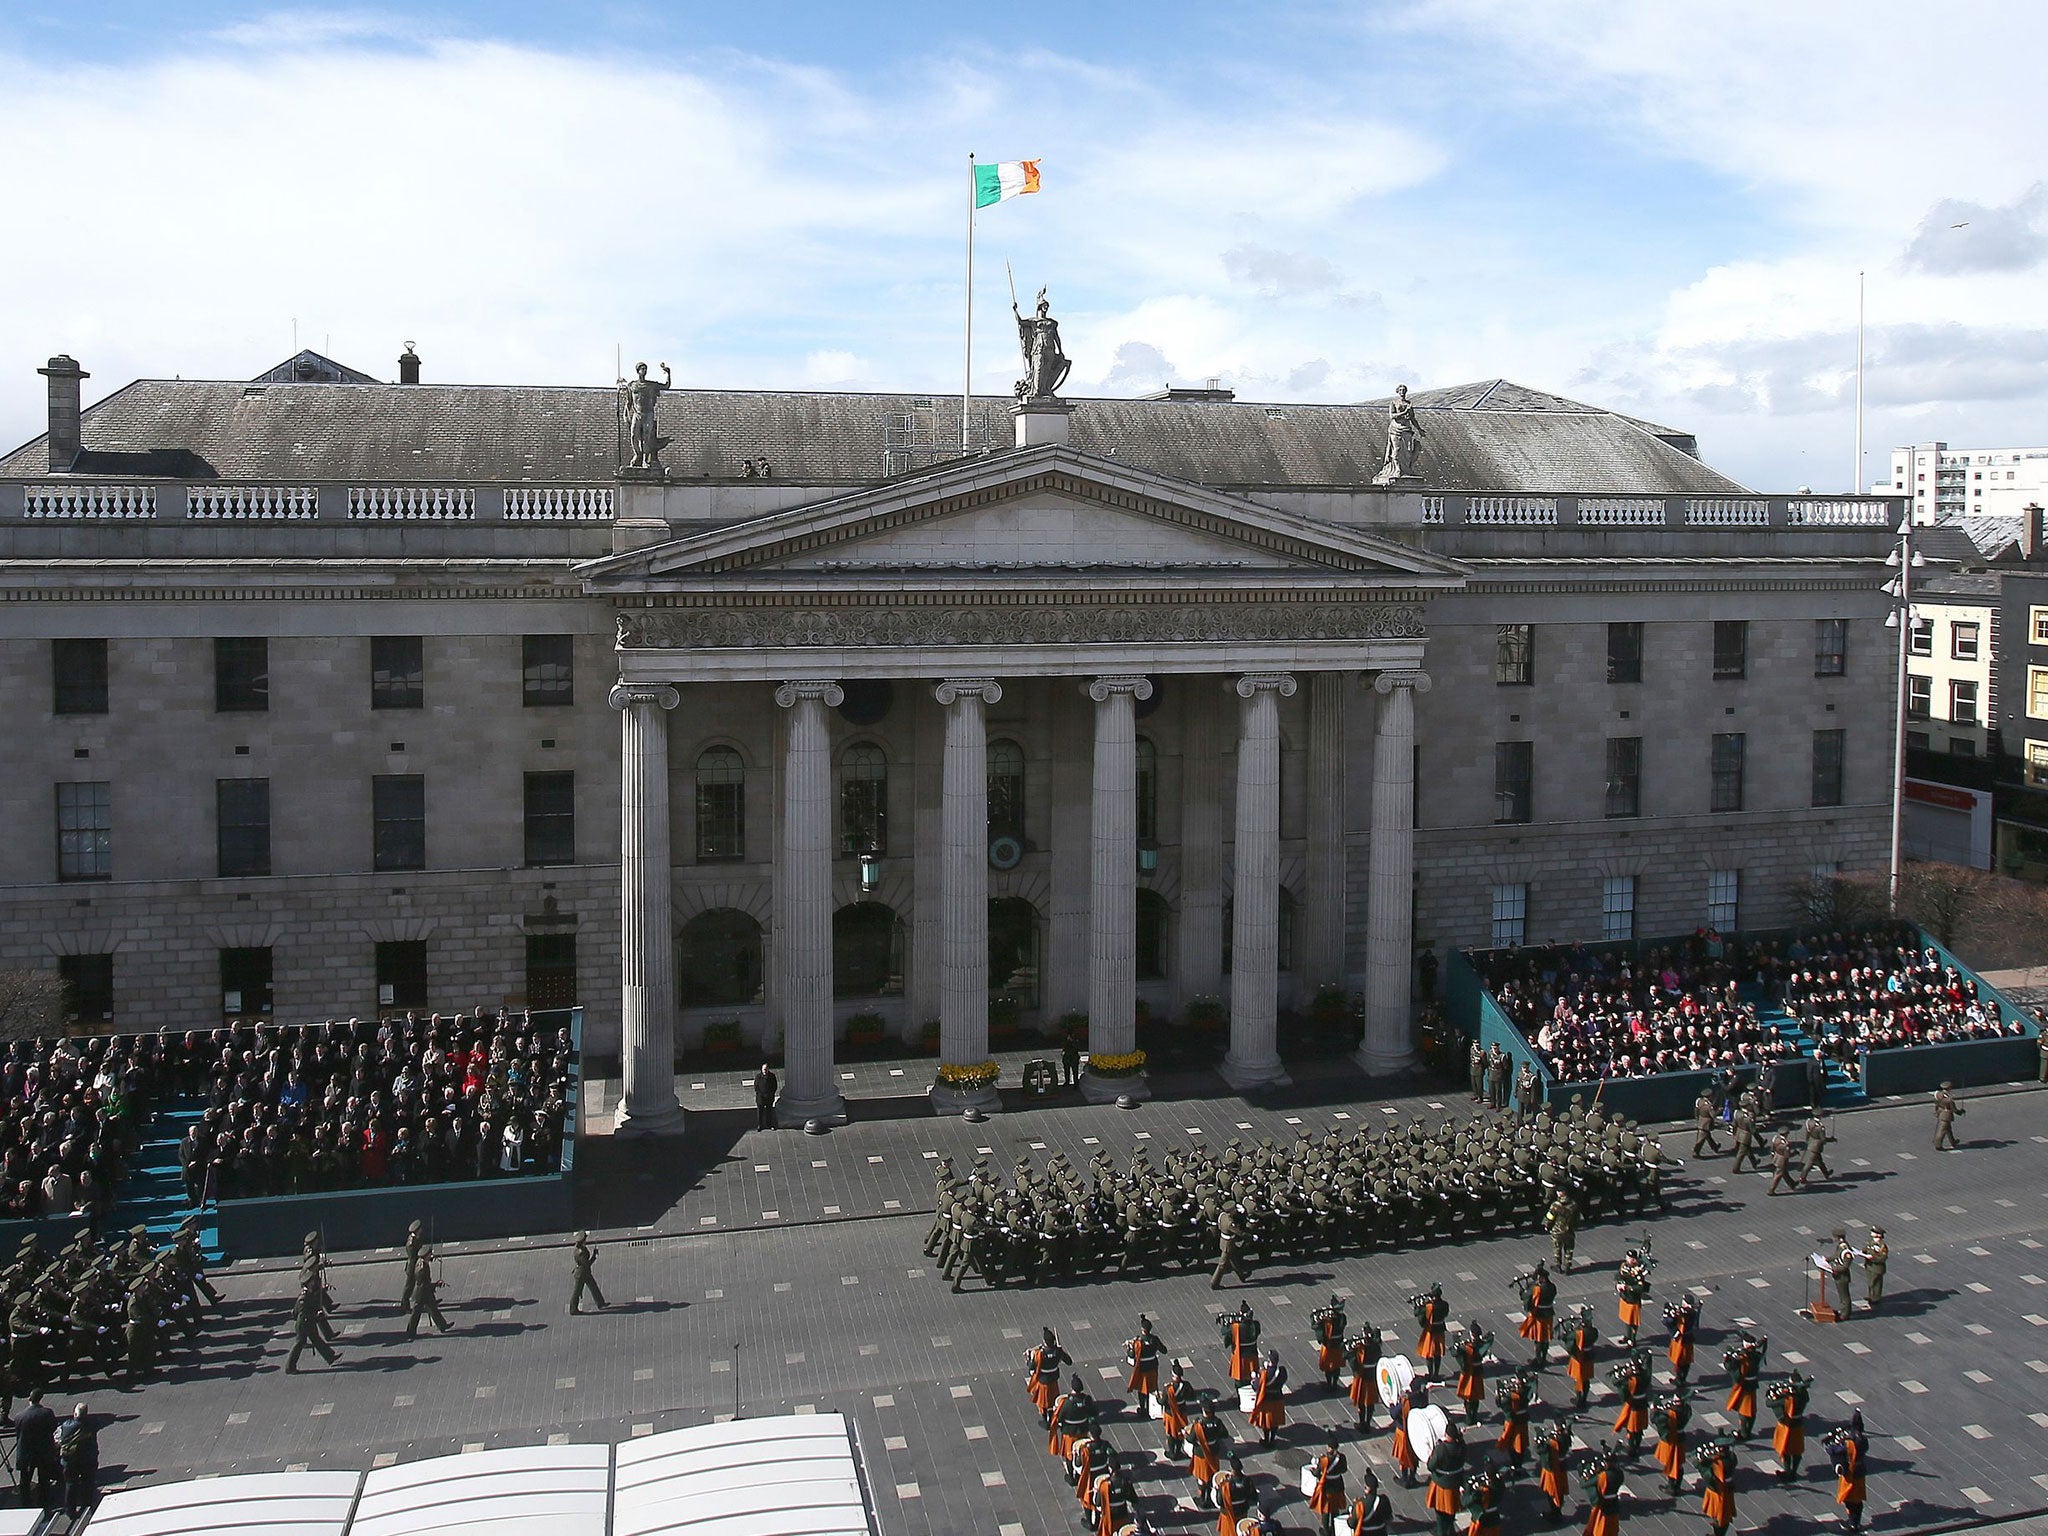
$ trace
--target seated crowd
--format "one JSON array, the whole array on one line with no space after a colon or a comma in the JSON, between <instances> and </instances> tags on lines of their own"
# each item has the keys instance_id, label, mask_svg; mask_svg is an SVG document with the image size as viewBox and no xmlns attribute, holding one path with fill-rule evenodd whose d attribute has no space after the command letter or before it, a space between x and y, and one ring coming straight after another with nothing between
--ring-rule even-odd
<instances>
[{"instance_id":1,"label":"seated crowd","mask_svg":"<svg viewBox=\"0 0 2048 1536\"><path fill-rule=\"evenodd\" d=\"M157 1055L144 1038L99 1036L13 1041L0 1059L0 1092L7 1108L0 1122L0 1220L105 1213L150 1115L159 1080Z\"/></svg>"},{"instance_id":2,"label":"seated crowd","mask_svg":"<svg viewBox=\"0 0 2048 1536\"><path fill-rule=\"evenodd\" d=\"M1737 995L1741 973L1739 948L1705 931L1679 944L1653 949L1640 959L1578 945L1500 951L1474 956L1483 982L1556 1079L1572 1082L1757 1065L1794 1055L1791 1044L1758 1019L1756 1009Z\"/></svg>"},{"instance_id":3,"label":"seated crowd","mask_svg":"<svg viewBox=\"0 0 2048 1536\"><path fill-rule=\"evenodd\" d=\"M476 1014L338 1021L306 1026L262 1023L184 1037L179 1078L187 1093L204 1093L207 1107L178 1150L189 1199L273 1196L382 1185L431 1183L558 1172L573 1080L570 1029L542 1030L525 1013Z\"/></svg>"},{"instance_id":4,"label":"seated crowd","mask_svg":"<svg viewBox=\"0 0 2048 1536\"><path fill-rule=\"evenodd\" d=\"M1763 1022L1737 989L1746 982L1781 1006L1826 1054L1855 1074L1860 1052L2024 1034L2024 1027L1978 996L1977 983L1919 943L1911 925L1884 923L1786 940L1735 941L1705 930L1684 941L1651 950L1639 961L1624 951L1564 945L1485 952L1472 957L1481 979L1554 1076L1568 1082L1771 1064L1796 1055L1793 1043Z\"/></svg>"}]
</instances>

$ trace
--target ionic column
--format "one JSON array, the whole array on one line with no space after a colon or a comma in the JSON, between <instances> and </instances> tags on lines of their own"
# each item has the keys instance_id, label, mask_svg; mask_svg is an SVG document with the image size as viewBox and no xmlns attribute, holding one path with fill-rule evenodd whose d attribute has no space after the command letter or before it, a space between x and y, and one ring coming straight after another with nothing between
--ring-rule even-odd
<instances>
[{"instance_id":1,"label":"ionic column","mask_svg":"<svg viewBox=\"0 0 2048 1536\"><path fill-rule=\"evenodd\" d=\"M1355 1058L1367 1072L1378 1075L1402 1072L1414 1063L1409 997L1412 969L1412 886L1414 847L1414 692L1428 692L1431 679L1420 671L1378 673L1373 685L1381 700L1374 745L1369 866L1365 1037Z\"/></svg>"},{"instance_id":2,"label":"ionic column","mask_svg":"<svg viewBox=\"0 0 2048 1536\"><path fill-rule=\"evenodd\" d=\"M1234 687L1243 701L1238 749L1234 855L1230 1048L1220 1069L1225 1080L1238 1090L1287 1080L1276 1048L1280 757L1277 701L1296 692L1296 680L1286 672L1241 675Z\"/></svg>"},{"instance_id":3,"label":"ionic column","mask_svg":"<svg viewBox=\"0 0 2048 1536\"><path fill-rule=\"evenodd\" d=\"M779 1125L801 1125L813 1117L843 1122L846 1109L834 1078L832 1009L831 780L826 711L843 701L842 689L832 681L802 680L783 683L775 692L776 704L790 710L785 751L781 881L782 893L774 942L785 1068L776 1112Z\"/></svg>"},{"instance_id":4,"label":"ionic column","mask_svg":"<svg viewBox=\"0 0 2048 1536\"><path fill-rule=\"evenodd\" d=\"M1309 718L1306 809L1306 881L1300 916L1303 926L1303 969L1310 994L1325 986L1345 987L1347 849L1345 840L1344 707L1345 674L1323 671L1312 676L1309 685Z\"/></svg>"},{"instance_id":5,"label":"ionic column","mask_svg":"<svg viewBox=\"0 0 2048 1536\"><path fill-rule=\"evenodd\" d=\"M1135 901L1137 838L1135 702L1151 697L1152 687L1145 677L1120 675L1094 678L1086 691L1095 705L1091 806L1090 931L1088 1004L1090 1056L1124 1055L1135 1049L1136 957ZM1085 1096L1096 1102L1147 1095L1143 1076L1098 1077L1092 1067L1081 1082Z\"/></svg>"},{"instance_id":6,"label":"ionic column","mask_svg":"<svg viewBox=\"0 0 2048 1536\"><path fill-rule=\"evenodd\" d=\"M666 713L680 702L675 688L660 684L621 684L610 690L609 701L622 720L621 837L622 1098L614 1135L676 1135L684 1130L684 1114L675 1095L674 1026L674 937L671 931L669 777Z\"/></svg>"},{"instance_id":7,"label":"ionic column","mask_svg":"<svg viewBox=\"0 0 2048 1536\"><path fill-rule=\"evenodd\" d=\"M946 710L942 776L941 846L940 1065L969 1066L988 1060L988 831L985 705L1001 700L1000 683L990 678L949 678L938 684L933 695ZM1001 1102L993 1087L961 1092L936 1083L928 1096L936 1113L960 1113L971 1107L998 1109Z\"/></svg>"}]
</instances>

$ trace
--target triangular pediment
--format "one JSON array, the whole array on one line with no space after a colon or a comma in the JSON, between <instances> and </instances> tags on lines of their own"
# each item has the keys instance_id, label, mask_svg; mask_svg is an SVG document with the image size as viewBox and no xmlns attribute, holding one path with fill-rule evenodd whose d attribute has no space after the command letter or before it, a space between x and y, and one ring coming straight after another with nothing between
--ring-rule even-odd
<instances>
[{"instance_id":1,"label":"triangular pediment","mask_svg":"<svg viewBox=\"0 0 2048 1536\"><path fill-rule=\"evenodd\" d=\"M1065 448L1041 448L944 467L923 475L595 561L580 569L586 580L606 588L730 585L756 577L804 581L1011 578L1067 579L1198 576L1204 579L1289 579L1433 586L1458 585L1464 573L1457 564L1381 536L1307 517Z\"/></svg>"}]
</instances>

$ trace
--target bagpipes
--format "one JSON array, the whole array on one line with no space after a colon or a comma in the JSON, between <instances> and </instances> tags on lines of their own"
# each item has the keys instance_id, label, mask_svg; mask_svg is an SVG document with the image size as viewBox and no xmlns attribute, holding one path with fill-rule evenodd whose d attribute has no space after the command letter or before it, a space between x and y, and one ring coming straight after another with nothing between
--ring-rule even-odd
<instances>
[{"instance_id":1,"label":"bagpipes","mask_svg":"<svg viewBox=\"0 0 2048 1536\"><path fill-rule=\"evenodd\" d=\"M1688 1295L1677 1300L1667 1303L1661 1311L1667 1327L1674 1333L1678 1332L1682 1321L1696 1330L1700 1317L1700 1308L1696 1300Z\"/></svg>"},{"instance_id":2,"label":"bagpipes","mask_svg":"<svg viewBox=\"0 0 2048 1536\"><path fill-rule=\"evenodd\" d=\"M1443 1305L1442 1297L1429 1293L1419 1293L1409 1298L1409 1305L1418 1325L1428 1326L1432 1310ZM1448 1317L1447 1306L1444 1310L1444 1316Z\"/></svg>"},{"instance_id":3,"label":"bagpipes","mask_svg":"<svg viewBox=\"0 0 2048 1536\"><path fill-rule=\"evenodd\" d=\"M1640 1390L1647 1389L1654 1381L1654 1372L1647 1352L1637 1348L1625 1359L1611 1366L1607 1373L1607 1379L1624 1397L1630 1393L1629 1383L1633 1380L1640 1380Z\"/></svg>"},{"instance_id":4,"label":"bagpipes","mask_svg":"<svg viewBox=\"0 0 2048 1536\"><path fill-rule=\"evenodd\" d=\"M1519 1412L1526 1415L1540 1403L1539 1374L1531 1367L1523 1366L1516 1369L1512 1376L1502 1378L1497 1384L1494 1395L1496 1406L1505 1414Z\"/></svg>"},{"instance_id":5,"label":"bagpipes","mask_svg":"<svg viewBox=\"0 0 2048 1536\"><path fill-rule=\"evenodd\" d=\"M1717 1477L1717 1469L1725 1456L1731 1464L1727 1470L1731 1477L1734 1470L1732 1466L1735 1440L1729 1433L1721 1432L1694 1449L1692 1460L1701 1475L1711 1481Z\"/></svg>"},{"instance_id":6,"label":"bagpipes","mask_svg":"<svg viewBox=\"0 0 2048 1536\"><path fill-rule=\"evenodd\" d=\"M1326 1325L1333 1322L1338 1324L1336 1332L1341 1340L1342 1326L1346 1319L1342 1308L1327 1304L1314 1310L1311 1314L1311 1323L1320 1338Z\"/></svg>"},{"instance_id":7,"label":"bagpipes","mask_svg":"<svg viewBox=\"0 0 2048 1536\"><path fill-rule=\"evenodd\" d=\"M1787 1419L1797 1418L1806 1411L1808 1396L1806 1385L1795 1371L1790 1377L1772 1384L1765 1393L1766 1400L1774 1412Z\"/></svg>"},{"instance_id":8,"label":"bagpipes","mask_svg":"<svg viewBox=\"0 0 2048 1536\"><path fill-rule=\"evenodd\" d=\"M1536 1278L1534 1272L1514 1276L1512 1284L1525 1309L1533 1307L1533 1295Z\"/></svg>"},{"instance_id":9,"label":"bagpipes","mask_svg":"<svg viewBox=\"0 0 2048 1536\"><path fill-rule=\"evenodd\" d=\"M1625 1456L1622 1448L1604 1440L1596 1446L1587 1447L1576 1462L1576 1469L1588 1485L1589 1494L1604 1474L1611 1474L1614 1480L1612 1486L1605 1490L1605 1496L1610 1498L1622 1492L1621 1480L1625 1470Z\"/></svg>"},{"instance_id":10,"label":"bagpipes","mask_svg":"<svg viewBox=\"0 0 2048 1536\"><path fill-rule=\"evenodd\" d=\"M1243 1324L1242 1342L1245 1348L1253 1348L1260 1334L1260 1326L1256 1319L1235 1311L1217 1313L1215 1319L1222 1342L1227 1347L1232 1344L1231 1329L1233 1324Z\"/></svg>"},{"instance_id":11,"label":"bagpipes","mask_svg":"<svg viewBox=\"0 0 2048 1536\"><path fill-rule=\"evenodd\" d=\"M1769 1342L1767 1337L1759 1339L1744 1335L1725 1347L1721 1357L1724 1369L1731 1378L1739 1378L1748 1373L1761 1371L1768 1352Z\"/></svg>"},{"instance_id":12,"label":"bagpipes","mask_svg":"<svg viewBox=\"0 0 2048 1536\"><path fill-rule=\"evenodd\" d=\"M1475 1336L1468 1335L1467 1340L1460 1343L1461 1352L1469 1342L1473 1347L1473 1357L1476 1362L1484 1363L1493 1361L1496 1357L1493 1350L1495 1335L1490 1332Z\"/></svg>"},{"instance_id":13,"label":"bagpipes","mask_svg":"<svg viewBox=\"0 0 2048 1536\"><path fill-rule=\"evenodd\" d=\"M1681 1433L1690 1420L1691 1414L1689 1403L1690 1392L1673 1391L1664 1394L1655 1399L1651 1406L1652 1423L1662 1432L1668 1424L1674 1436Z\"/></svg>"}]
</instances>

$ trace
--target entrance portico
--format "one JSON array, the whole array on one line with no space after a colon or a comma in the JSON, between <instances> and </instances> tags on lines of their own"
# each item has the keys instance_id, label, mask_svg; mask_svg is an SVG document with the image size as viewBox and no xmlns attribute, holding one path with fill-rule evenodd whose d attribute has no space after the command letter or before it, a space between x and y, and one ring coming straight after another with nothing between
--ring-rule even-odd
<instances>
[{"instance_id":1,"label":"entrance portico","mask_svg":"<svg viewBox=\"0 0 2048 1536\"><path fill-rule=\"evenodd\" d=\"M1326 846L1310 849L1311 962L1373 978L1364 1059L1374 1071L1398 1068L1407 1053L1408 928L1405 871L1412 866L1411 688L1425 685L1422 603L1463 583L1460 568L1383 536L1331 525L1059 447L988 459L593 562L581 570L589 587L619 602L619 691L629 760L650 761L671 712L634 703L650 690L675 689L687 718L690 689L705 683L756 685L784 714L770 1010L784 1036L784 1121L843 1115L832 1061L831 785L824 727L844 683L877 679L915 682L915 706L944 716L938 835L938 887L912 899L938 903L940 1063L971 1068L988 1058L989 821L986 711L1022 680L1054 677L1093 713L1086 821L1086 985L1091 1097L1145 1091L1135 1064L1138 866L1135 712L1166 679L1193 698L1213 690L1230 707L1199 712L1238 742L1233 842L1220 848L1221 817L1184 825L1183 893L1190 913L1231 909L1230 1046L1224 1074L1239 1087L1277 1080L1280 699L1310 689L1310 818ZM1363 967L1345 964L1343 717L1359 676L1374 682L1381 715L1370 832L1373 902ZM627 849L668 848L666 795L622 794ZM672 946L665 903L656 924L648 879L623 882L628 946ZM651 1021L646 993L625 1012L628 1059L667 1051L673 1020ZM973 1091L933 1094L940 1110L994 1099ZM663 974L649 954L626 956L626 976ZM1398 742L1404 764L1382 793L1382 760ZM650 1060L638 1067L673 1096L671 1079ZM660 486L631 486L655 504Z\"/></svg>"}]
</instances>

